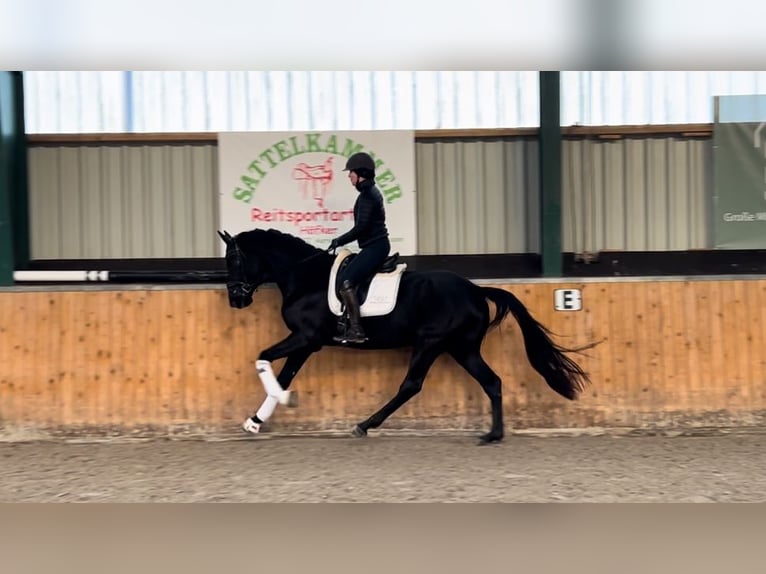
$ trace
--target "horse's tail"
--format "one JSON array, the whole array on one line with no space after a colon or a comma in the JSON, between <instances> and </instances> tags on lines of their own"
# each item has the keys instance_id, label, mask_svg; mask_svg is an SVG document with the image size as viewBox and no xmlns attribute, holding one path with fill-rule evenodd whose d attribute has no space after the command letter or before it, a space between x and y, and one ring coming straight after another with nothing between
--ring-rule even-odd
<instances>
[{"instance_id":1,"label":"horse's tail","mask_svg":"<svg viewBox=\"0 0 766 574\"><path fill-rule=\"evenodd\" d=\"M524 340L526 353L531 365L545 380L552 389L567 399L575 400L590 382L589 377L576 362L564 354L570 352L578 352L594 346L599 343L589 344L583 347L572 349L565 348L553 342L548 335L552 333L534 318L520 300L513 294L502 289L491 287L480 287L482 295L496 305L495 317L490 321L490 328L497 326L502 322L509 312L513 314L519 324Z\"/></svg>"}]
</instances>

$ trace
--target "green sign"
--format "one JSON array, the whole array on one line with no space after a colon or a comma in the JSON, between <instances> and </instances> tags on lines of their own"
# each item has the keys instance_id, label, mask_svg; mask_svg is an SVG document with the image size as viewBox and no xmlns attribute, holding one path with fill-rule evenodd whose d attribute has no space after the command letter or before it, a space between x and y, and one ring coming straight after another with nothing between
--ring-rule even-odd
<instances>
[{"instance_id":1,"label":"green sign","mask_svg":"<svg viewBox=\"0 0 766 574\"><path fill-rule=\"evenodd\" d=\"M721 249L766 249L766 122L746 122L716 123L714 127L714 167L713 226L715 247Z\"/></svg>"}]
</instances>

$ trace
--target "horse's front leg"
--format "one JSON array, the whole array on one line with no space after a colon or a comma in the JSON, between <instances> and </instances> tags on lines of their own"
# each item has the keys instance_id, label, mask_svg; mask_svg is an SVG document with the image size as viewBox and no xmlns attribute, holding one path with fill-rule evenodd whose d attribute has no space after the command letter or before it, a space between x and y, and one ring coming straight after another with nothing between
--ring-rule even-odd
<instances>
[{"instance_id":1,"label":"horse's front leg","mask_svg":"<svg viewBox=\"0 0 766 574\"><path fill-rule=\"evenodd\" d=\"M253 416L247 419L243 425L244 430L254 433L258 433L262 424L270 418L279 403L286 404L289 408L297 405L294 393L287 390L292 381L311 354L314 352L314 348L307 344L299 336L291 335L285 340L262 352L256 362L258 373L267 395L261 406ZM271 365L271 361L281 358L287 353L287 359L278 376L275 378Z\"/></svg>"},{"instance_id":2,"label":"horse's front leg","mask_svg":"<svg viewBox=\"0 0 766 574\"><path fill-rule=\"evenodd\" d=\"M261 351L256 362L256 370L268 396L275 398L281 404L289 406L295 406L291 390L287 391L287 385L282 384L274 374L271 363L276 360L293 355L308 354L300 360L299 369L311 353L313 349L304 336L292 333L288 337L269 348ZM289 369L287 363L279 376L287 376L289 372L298 370L293 367ZM290 382L295 374L289 377Z\"/></svg>"}]
</instances>

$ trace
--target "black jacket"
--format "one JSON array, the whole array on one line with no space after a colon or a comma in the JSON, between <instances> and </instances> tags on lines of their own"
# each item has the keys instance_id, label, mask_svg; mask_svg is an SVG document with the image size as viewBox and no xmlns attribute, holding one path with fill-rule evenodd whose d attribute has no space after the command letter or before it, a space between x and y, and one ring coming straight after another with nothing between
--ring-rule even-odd
<instances>
[{"instance_id":1,"label":"black jacket","mask_svg":"<svg viewBox=\"0 0 766 574\"><path fill-rule=\"evenodd\" d=\"M341 246L356 240L361 249L377 240L388 236L388 231L385 222L385 212L382 194L375 185L374 180L365 180L356 186L359 194L354 206L354 219L355 223L352 229L337 238L336 243Z\"/></svg>"}]
</instances>

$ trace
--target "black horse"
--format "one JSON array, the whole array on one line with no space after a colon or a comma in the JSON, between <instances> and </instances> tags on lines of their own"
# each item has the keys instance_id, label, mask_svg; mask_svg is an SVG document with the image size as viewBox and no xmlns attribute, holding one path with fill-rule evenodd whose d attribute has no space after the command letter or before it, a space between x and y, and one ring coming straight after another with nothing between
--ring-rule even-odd
<instances>
[{"instance_id":1,"label":"black horse","mask_svg":"<svg viewBox=\"0 0 766 574\"><path fill-rule=\"evenodd\" d=\"M578 352L589 346L568 350L549 339L550 331L536 320L516 296L502 289L478 285L450 271L406 271L402 274L396 307L386 315L362 317L363 326L368 339L365 343L348 346L365 349L413 348L408 370L396 395L373 415L357 424L352 431L355 436L365 436L370 428L377 428L399 408L420 391L427 373L438 356L447 352L481 385L491 404L492 422L490 431L481 437L481 444L502 440L504 433L501 380L481 356L481 344L489 329L499 324L511 312L520 326L529 362L552 389L567 399L574 400L590 381L586 373L565 353ZM260 352L256 365L271 403L245 422L245 429L256 433L278 403L291 404L287 389L306 360L325 345L338 346L332 337L337 333L338 319L328 305L328 285L335 256L291 235L275 230L254 229L234 236L218 232L226 244L227 286L230 306L240 309L249 306L257 287L265 283L275 283L283 296L281 315L291 333L283 340ZM276 379L270 371L270 362L286 357L284 366ZM496 305L495 315L491 318L487 299Z\"/></svg>"}]
</instances>

